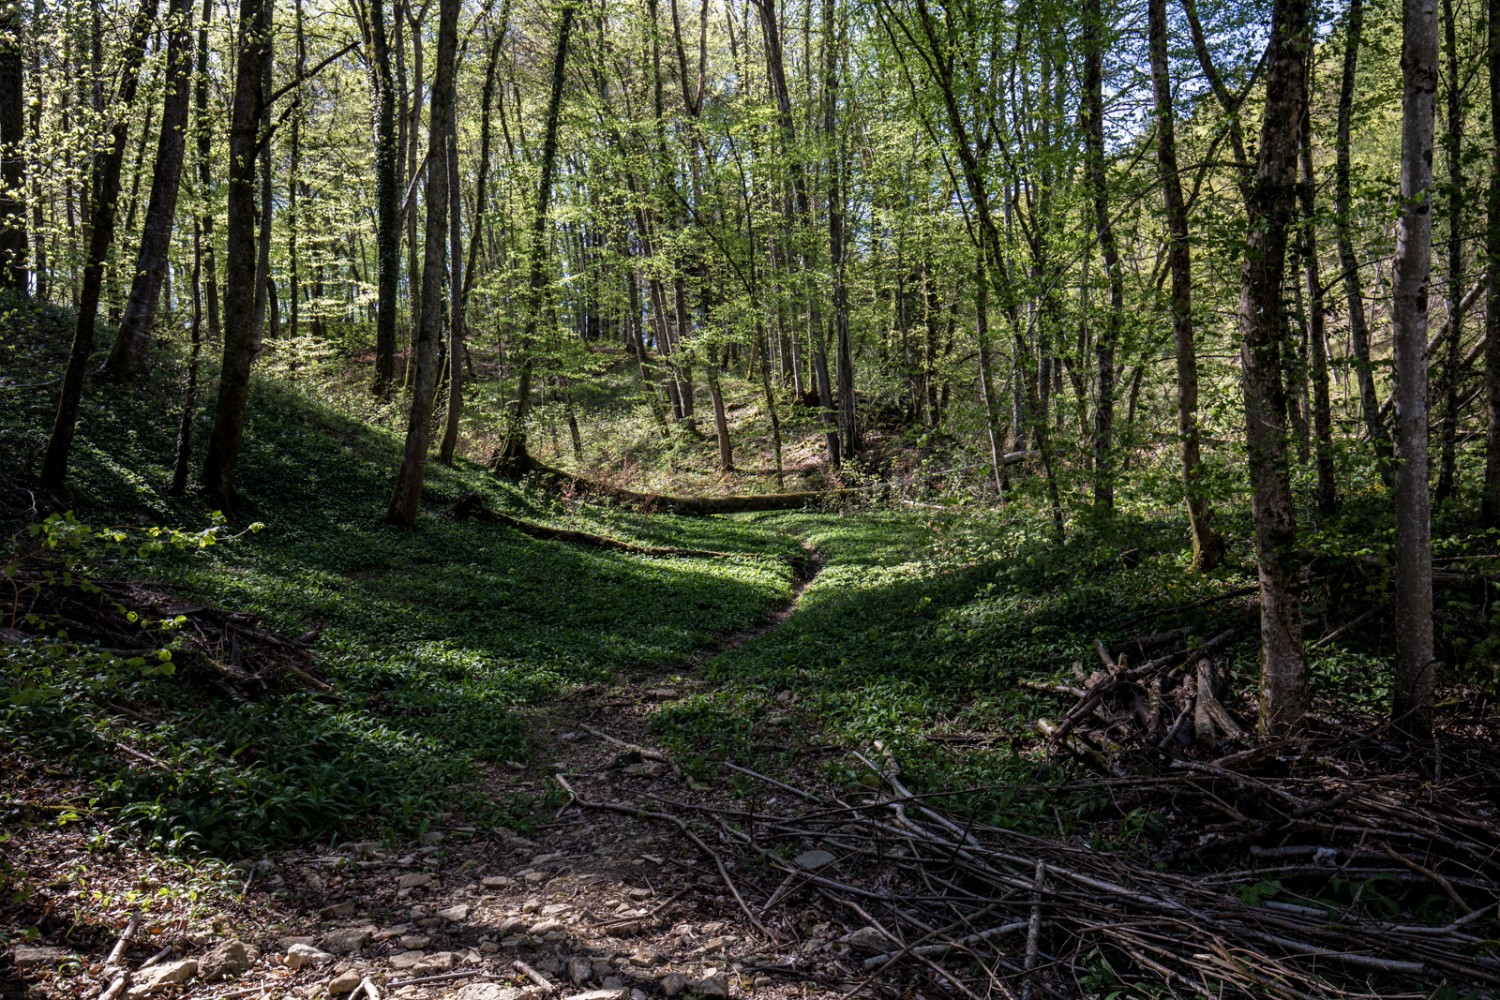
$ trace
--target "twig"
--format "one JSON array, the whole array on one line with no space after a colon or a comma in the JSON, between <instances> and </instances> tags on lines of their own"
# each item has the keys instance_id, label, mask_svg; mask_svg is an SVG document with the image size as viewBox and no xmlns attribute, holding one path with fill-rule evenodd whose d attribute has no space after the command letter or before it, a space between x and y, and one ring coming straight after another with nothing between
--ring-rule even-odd
<instances>
[{"instance_id":1,"label":"twig","mask_svg":"<svg viewBox=\"0 0 1500 1000\"><path fill-rule=\"evenodd\" d=\"M549 992L554 992L558 988L541 973L527 963L518 959L512 963L512 967L523 975L542 990Z\"/></svg>"},{"instance_id":2,"label":"twig","mask_svg":"<svg viewBox=\"0 0 1500 1000\"><path fill-rule=\"evenodd\" d=\"M455 981L465 979L501 979L505 977L490 972L479 970L466 970L395 981L388 983L388 987L393 989L416 985Z\"/></svg>"},{"instance_id":3,"label":"twig","mask_svg":"<svg viewBox=\"0 0 1500 1000\"><path fill-rule=\"evenodd\" d=\"M767 938L774 940L776 936L770 932L750 908L737 888L720 855L711 848L679 818L668 814L614 803L586 800L575 791L562 775L554 775L554 778L580 807L609 811L655 819L673 824L707 856L713 861L725 885L753 926Z\"/></svg>"}]
</instances>

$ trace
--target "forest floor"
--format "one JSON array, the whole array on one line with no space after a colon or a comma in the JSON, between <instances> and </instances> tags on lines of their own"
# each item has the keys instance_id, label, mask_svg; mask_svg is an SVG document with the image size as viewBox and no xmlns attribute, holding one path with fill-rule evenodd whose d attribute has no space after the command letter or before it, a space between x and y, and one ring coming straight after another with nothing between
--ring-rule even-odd
<instances>
[{"instance_id":1,"label":"forest floor","mask_svg":"<svg viewBox=\"0 0 1500 1000\"><path fill-rule=\"evenodd\" d=\"M189 914L124 943L94 933L92 950L35 943L16 948L3 996L90 996L104 993L121 968L133 970L125 996L148 996L196 976L204 982L191 993L213 1000L255 996L345 996L354 988L371 997L515 1000L525 997L757 996L766 998L834 996L857 986L844 929L827 921L799 922L797 907L785 907L758 928L734 898L735 873L746 861L691 838L672 824L639 812L657 801L730 809L743 802L725 782L699 781L677 765L654 737L650 719L663 709L711 686L699 673L708 660L768 635L788 621L823 565L811 547L792 595L763 619L672 665L636 670L522 711L535 751L530 763L493 764L477 791L503 800L525 789L543 800L571 793L526 835L437 820L408 851L377 841L348 842L329 850L282 853L247 867L232 898L213 886ZM101 872L81 829L31 826L17 832L15 857L40 885L70 885L70 872L88 866L93 892L129 894L131 884L165 883L168 897L193 890L152 871L159 862L146 852L127 852ZM10 801L70 798L41 777ZM796 774L782 774L789 780L818 781L815 751ZM799 743L812 734L781 730ZM575 796L608 809L581 806Z\"/></svg>"},{"instance_id":2,"label":"forest floor","mask_svg":"<svg viewBox=\"0 0 1500 1000\"><path fill-rule=\"evenodd\" d=\"M431 467L417 532L378 524L400 443L396 412L375 412L340 360L277 345L257 383L239 476L253 507L231 526L195 499L167 496L176 401L172 362L141 392L87 395L73 466L77 518L43 520L25 468L39 455L53 403L51 382L0 383L0 453L22 457L0 471L0 527L8 536L0 635L0 998L121 996L447 998L726 996L1238 996L1483 997L1500 995L1500 721L1487 541L1453 535L1443 544L1439 739L1416 753L1390 731L1388 582L1370 547L1386 508L1377 486L1347 492L1341 520L1313 538L1305 616L1314 706L1308 731L1291 741L1257 739L1254 570L1244 509L1220 510L1233 555L1214 573L1191 572L1174 468L1139 469L1107 525L1078 518L1058 544L1039 488L993 508L939 476L886 468L883 489L818 509L724 517L671 516L536 482L502 483L473 461ZM682 492L713 487L711 442L682 433L646 474L616 480ZM69 328L61 313L35 316L36 337L0 326L0 346L27 371L57 371ZM590 476L649 418L607 425ZM502 517L487 522L457 516L468 495ZM716 487L736 493L768 485L757 473ZM817 450L811 428L788 453L801 463ZM740 460L760 470L770 459L746 447Z\"/></svg>"}]
</instances>

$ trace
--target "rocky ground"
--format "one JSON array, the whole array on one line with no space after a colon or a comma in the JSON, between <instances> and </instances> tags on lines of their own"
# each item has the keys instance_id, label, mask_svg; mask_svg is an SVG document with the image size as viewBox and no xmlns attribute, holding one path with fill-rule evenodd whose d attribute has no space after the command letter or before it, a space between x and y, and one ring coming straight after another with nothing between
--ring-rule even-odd
<instances>
[{"instance_id":1,"label":"rocky ground","mask_svg":"<svg viewBox=\"0 0 1500 1000\"><path fill-rule=\"evenodd\" d=\"M397 850L376 841L343 844L321 852L280 855L226 870L163 865L146 852L92 843L77 824L25 824L11 838L9 872L52 871L52 879L31 880L25 905L43 935L0 953L0 998L193 996L219 1000L256 997L514 1000L524 997L598 1000L668 996L803 998L830 996L854 986L837 959L860 944L845 927L801 908L793 893L772 914L752 917L734 898L736 859L658 819L631 812L645 800L733 803L725 788L695 781L649 744L649 718L660 706L695 689L694 671L712 651L695 660L623 679L611 688L585 690L531 712L532 735L544 748L531 765L497 766L486 779L494 796L530 795L548 815L526 836L471 827L451 815L433 824L420 844ZM721 650L774 629L795 610L796 598L761 626L727 639ZM581 808L575 798L616 807Z\"/></svg>"}]
</instances>

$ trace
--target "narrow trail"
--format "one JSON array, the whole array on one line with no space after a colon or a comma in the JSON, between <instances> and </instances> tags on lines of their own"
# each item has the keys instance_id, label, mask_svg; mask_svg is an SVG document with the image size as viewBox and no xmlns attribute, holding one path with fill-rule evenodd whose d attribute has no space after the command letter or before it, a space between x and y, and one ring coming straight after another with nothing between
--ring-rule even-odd
<instances>
[{"instance_id":1,"label":"narrow trail","mask_svg":"<svg viewBox=\"0 0 1500 1000\"><path fill-rule=\"evenodd\" d=\"M835 984L820 985L799 952L831 946L769 938L734 898L735 858L648 815L652 800L732 803L724 782L689 778L652 740L651 717L663 707L712 689L699 672L713 658L770 634L788 622L825 564L822 555L805 541L792 594L762 620L676 662L627 672L610 684L578 689L559 699L520 710L537 751L531 764L495 765L475 792L497 803L525 802L536 822L525 835L477 830L447 816L435 818L424 847L402 857L376 843L349 845L331 876L328 857L289 859L274 875L307 918L282 922L287 937L262 946L284 953L295 939L340 955L333 962L295 974L295 997L341 996L367 977L381 998L484 1000L621 1000L679 996L748 997L783 1000L833 997ZM623 811L582 810L563 789L589 800L629 806Z\"/></svg>"}]
</instances>

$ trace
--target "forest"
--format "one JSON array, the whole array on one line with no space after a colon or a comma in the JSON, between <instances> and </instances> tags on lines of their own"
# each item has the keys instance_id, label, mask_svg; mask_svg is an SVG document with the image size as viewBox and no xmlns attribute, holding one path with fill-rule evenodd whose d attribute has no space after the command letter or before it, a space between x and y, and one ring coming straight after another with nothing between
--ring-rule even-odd
<instances>
[{"instance_id":1,"label":"forest","mask_svg":"<svg viewBox=\"0 0 1500 1000\"><path fill-rule=\"evenodd\" d=\"M1499 0L0 0L0 456L0 936L0 998L636 1000L658 997L1325 997L1457 1000L1500 996L1500 95Z\"/></svg>"}]
</instances>

